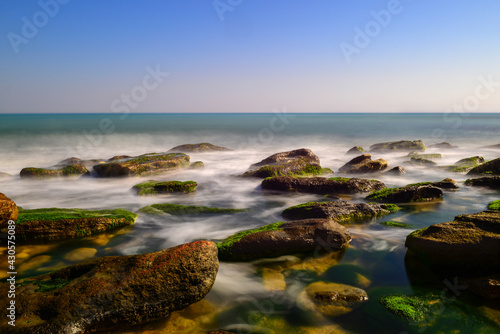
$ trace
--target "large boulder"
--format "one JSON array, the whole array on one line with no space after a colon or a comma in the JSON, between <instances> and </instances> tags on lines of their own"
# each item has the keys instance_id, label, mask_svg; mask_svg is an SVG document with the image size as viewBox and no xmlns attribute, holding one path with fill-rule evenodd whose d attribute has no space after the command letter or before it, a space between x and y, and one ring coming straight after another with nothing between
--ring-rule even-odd
<instances>
[{"instance_id":1,"label":"large boulder","mask_svg":"<svg viewBox=\"0 0 500 334\"><path fill-rule=\"evenodd\" d=\"M352 203L342 200L336 200L338 201L324 202L311 202L305 203L285 209L282 213L283 217L290 220L314 218L328 218L340 223L376 217L386 215L399 209L397 206L389 204L365 203Z\"/></svg>"},{"instance_id":2,"label":"large boulder","mask_svg":"<svg viewBox=\"0 0 500 334\"><path fill-rule=\"evenodd\" d=\"M452 166L449 167L449 170L453 172L464 172L468 171L477 166L485 162L484 158L480 156L475 156L473 157L465 158L458 161Z\"/></svg>"},{"instance_id":3,"label":"large boulder","mask_svg":"<svg viewBox=\"0 0 500 334\"><path fill-rule=\"evenodd\" d=\"M374 144L370 147L370 152L380 152L403 151L425 151L425 146L421 140L410 141L404 140L403 141L389 142L380 143Z\"/></svg>"},{"instance_id":4,"label":"large boulder","mask_svg":"<svg viewBox=\"0 0 500 334\"><path fill-rule=\"evenodd\" d=\"M138 184L134 185L132 189L140 196L150 196L166 194L177 193L190 193L195 191L197 187L197 183L193 181L161 181L163 182L151 180Z\"/></svg>"},{"instance_id":5,"label":"large boulder","mask_svg":"<svg viewBox=\"0 0 500 334\"><path fill-rule=\"evenodd\" d=\"M9 318L4 316L0 321L0 331L4 333L35 333L42 334L63 333L74 334L108 330L115 330L169 316L174 311L183 309L205 297L214 283L218 269L217 248L213 242L205 241L199 241L143 255L101 257L93 259L47 274L19 281L16 290L16 327L8 325ZM1 295L7 296L10 284L0 284ZM1 298L0 307L6 311L10 298Z\"/></svg>"},{"instance_id":6,"label":"large boulder","mask_svg":"<svg viewBox=\"0 0 500 334\"><path fill-rule=\"evenodd\" d=\"M189 167L190 163L190 157L182 153L176 153L162 154L152 153L130 158L127 158L96 165L93 168L99 177L117 177L132 176L153 175L160 174L183 168Z\"/></svg>"},{"instance_id":7,"label":"large boulder","mask_svg":"<svg viewBox=\"0 0 500 334\"><path fill-rule=\"evenodd\" d=\"M451 269L456 273L476 274L480 272L497 273L500 269L500 210L487 210L482 212L457 216L454 221L436 224L416 231L406 237L406 247L417 255L428 265L441 269Z\"/></svg>"},{"instance_id":8,"label":"large boulder","mask_svg":"<svg viewBox=\"0 0 500 334\"><path fill-rule=\"evenodd\" d=\"M2 193L0 193L0 228L2 229L8 226L8 221L11 220L16 221L18 217L18 213L19 213L17 205L9 198Z\"/></svg>"},{"instance_id":9,"label":"large boulder","mask_svg":"<svg viewBox=\"0 0 500 334\"><path fill-rule=\"evenodd\" d=\"M492 160L475 167L468 172L467 175L500 175L500 158L499 158Z\"/></svg>"},{"instance_id":10,"label":"large boulder","mask_svg":"<svg viewBox=\"0 0 500 334\"><path fill-rule=\"evenodd\" d=\"M348 194L378 190L385 188L384 183L376 180L371 180L355 178L345 178L341 177L327 178L321 177L301 178L295 177L281 176L279 177L268 178L263 181L261 185L263 189L271 190L286 191L321 194Z\"/></svg>"},{"instance_id":11,"label":"large boulder","mask_svg":"<svg viewBox=\"0 0 500 334\"><path fill-rule=\"evenodd\" d=\"M427 183L421 184L413 184L397 188L388 188L373 192L365 198L371 200L392 203L399 203L418 202L435 200L443 198L443 191L437 187Z\"/></svg>"},{"instance_id":12,"label":"large boulder","mask_svg":"<svg viewBox=\"0 0 500 334\"><path fill-rule=\"evenodd\" d=\"M491 177L483 177L479 178L467 179L464 184L468 186L472 186L487 187L493 189L500 189L500 176L493 176Z\"/></svg>"},{"instance_id":13,"label":"large boulder","mask_svg":"<svg viewBox=\"0 0 500 334\"><path fill-rule=\"evenodd\" d=\"M27 167L22 169L20 173L20 178L39 178L41 179L57 177L63 177L80 176L88 172L87 168L81 164L75 164L57 168L45 168Z\"/></svg>"},{"instance_id":14,"label":"large boulder","mask_svg":"<svg viewBox=\"0 0 500 334\"><path fill-rule=\"evenodd\" d=\"M353 159L348 162L338 170L340 173L355 174L371 173L380 171L384 170L388 168L388 164L386 160L382 159L372 160L370 154L364 154Z\"/></svg>"},{"instance_id":15,"label":"large boulder","mask_svg":"<svg viewBox=\"0 0 500 334\"><path fill-rule=\"evenodd\" d=\"M170 152L193 153L213 152L216 152L231 151L231 150L225 147L217 146L210 143L199 143L197 144L185 144L174 147L168 151Z\"/></svg>"},{"instance_id":16,"label":"large boulder","mask_svg":"<svg viewBox=\"0 0 500 334\"><path fill-rule=\"evenodd\" d=\"M250 166L250 170L244 173L243 176L250 176L266 178L267 177L280 176L313 175L322 174L326 172L320 165L320 160L311 150L303 148L296 150L274 154L259 162Z\"/></svg>"},{"instance_id":17,"label":"large boulder","mask_svg":"<svg viewBox=\"0 0 500 334\"><path fill-rule=\"evenodd\" d=\"M113 230L125 226L134 224L137 215L126 210L121 209L92 211L93 210L73 209L46 208L48 209L19 210L19 215L16 222L16 239L25 239L50 240L84 237L98 233ZM4 225L0 230L1 233L6 233L7 229Z\"/></svg>"},{"instance_id":18,"label":"large boulder","mask_svg":"<svg viewBox=\"0 0 500 334\"><path fill-rule=\"evenodd\" d=\"M281 255L325 250L330 252L340 250L347 246L351 239L349 232L345 227L331 220L325 219L306 219L287 222L280 222L268 225L252 230L243 231L229 237L221 242L217 243L219 250L219 256L220 260L242 261L252 260L262 258L277 257Z\"/></svg>"}]
</instances>

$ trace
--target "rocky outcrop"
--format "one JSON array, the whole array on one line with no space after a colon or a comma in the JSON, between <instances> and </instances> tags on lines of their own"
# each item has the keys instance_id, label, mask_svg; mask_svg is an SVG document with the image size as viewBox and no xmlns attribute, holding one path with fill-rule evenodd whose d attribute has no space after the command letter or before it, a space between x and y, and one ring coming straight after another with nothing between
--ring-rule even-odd
<instances>
[{"instance_id":1,"label":"rocky outcrop","mask_svg":"<svg viewBox=\"0 0 500 334\"><path fill-rule=\"evenodd\" d=\"M464 184L468 186L472 186L487 187L493 189L500 189L500 176L493 176L491 177L484 177L471 179L467 179Z\"/></svg>"},{"instance_id":2,"label":"rocky outcrop","mask_svg":"<svg viewBox=\"0 0 500 334\"><path fill-rule=\"evenodd\" d=\"M281 176L279 177L267 178L261 183L262 189L271 190L295 192L321 194L329 194L333 195L338 194L348 194L372 191L385 188L384 183L376 180L371 180L355 178L345 178L341 177L329 178L320 177L302 178Z\"/></svg>"},{"instance_id":3,"label":"rocky outcrop","mask_svg":"<svg viewBox=\"0 0 500 334\"><path fill-rule=\"evenodd\" d=\"M471 157L462 159L458 161L452 166L450 166L449 170L453 172L464 172L468 171L477 166L485 162L484 158L480 156L474 156L476 157Z\"/></svg>"},{"instance_id":4,"label":"rocky outcrop","mask_svg":"<svg viewBox=\"0 0 500 334\"><path fill-rule=\"evenodd\" d=\"M218 269L217 248L213 242L205 241L199 241L152 253L141 255L104 257L92 259L51 273L19 281L16 288L16 327L7 324L8 318L4 316L0 321L0 331L12 333L35 333L42 334L63 333L74 334L108 330L115 330L169 316L173 311L180 310L202 299L210 290L215 280ZM10 284L0 284L0 292L6 296ZM9 299L2 298L0 302L1 309L7 310Z\"/></svg>"},{"instance_id":5,"label":"rocky outcrop","mask_svg":"<svg viewBox=\"0 0 500 334\"><path fill-rule=\"evenodd\" d=\"M467 175L500 175L500 158L498 158L484 163L476 167L475 167L468 172Z\"/></svg>"},{"instance_id":6,"label":"rocky outcrop","mask_svg":"<svg viewBox=\"0 0 500 334\"><path fill-rule=\"evenodd\" d=\"M443 142L435 144L434 144L427 146L430 148L447 149L451 149L458 148L458 146L455 146L447 142Z\"/></svg>"},{"instance_id":7,"label":"rocky outcrop","mask_svg":"<svg viewBox=\"0 0 500 334\"><path fill-rule=\"evenodd\" d=\"M63 177L80 176L88 172L87 168L81 164L75 164L73 165L68 165L64 167L60 168L43 168L27 167L22 169L20 173L20 178L37 178L41 179L57 177Z\"/></svg>"},{"instance_id":8,"label":"rocky outcrop","mask_svg":"<svg viewBox=\"0 0 500 334\"><path fill-rule=\"evenodd\" d=\"M95 211L79 209L67 209L50 208L46 209L19 210L19 215L16 222L16 239L45 240L65 239L89 236L98 233L113 230L125 226L134 224L137 215L126 210L121 209L111 210L103 210ZM0 232L5 233L7 227L1 227Z\"/></svg>"},{"instance_id":9,"label":"rocky outcrop","mask_svg":"<svg viewBox=\"0 0 500 334\"><path fill-rule=\"evenodd\" d=\"M165 181L161 182L152 180L138 184L134 185L132 189L140 196L150 196L167 194L176 193L190 193L196 191L197 183L193 181Z\"/></svg>"},{"instance_id":10,"label":"rocky outcrop","mask_svg":"<svg viewBox=\"0 0 500 334\"><path fill-rule=\"evenodd\" d=\"M370 152L381 152L402 151L425 151L425 146L421 140L410 141L405 140L401 141L380 143L370 146Z\"/></svg>"},{"instance_id":11,"label":"rocky outcrop","mask_svg":"<svg viewBox=\"0 0 500 334\"><path fill-rule=\"evenodd\" d=\"M221 260L244 261L270 257L276 257L287 254L302 253L322 250L330 252L342 249L347 246L351 239L349 232L345 227L331 220L325 219L307 219L287 222L281 222L267 225L257 229L240 232L227 238L223 241L217 244L219 251L219 257Z\"/></svg>"},{"instance_id":12,"label":"rocky outcrop","mask_svg":"<svg viewBox=\"0 0 500 334\"><path fill-rule=\"evenodd\" d=\"M364 148L359 146L354 146L346 152L346 155L355 155L366 152L365 151Z\"/></svg>"},{"instance_id":13,"label":"rocky outcrop","mask_svg":"<svg viewBox=\"0 0 500 334\"><path fill-rule=\"evenodd\" d=\"M2 230L8 226L8 221L11 220L16 221L18 217L18 208L16 204L9 198L2 193L0 193L0 229L3 229Z\"/></svg>"},{"instance_id":14,"label":"rocky outcrop","mask_svg":"<svg viewBox=\"0 0 500 334\"><path fill-rule=\"evenodd\" d=\"M382 216L400 210L397 206L389 204L379 204L373 203L369 204L365 203L358 203L354 204L341 200L329 202L311 202L305 203L285 209L282 213L282 216L286 219L292 220L314 218L328 218L340 223L348 222Z\"/></svg>"},{"instance_id":15,"label":"rocky outcrop","mask_svg":"<svg viewBox=\"0 0 500 334\"><path fill-rule=\"evenodd\" d=\"M168 151L170 152L193 153L215 152L218 152L231 151L231 150L225 147L218 146L208 143L199 143L197 144L185 144L174 147Z\"/></svg>"},{"instance_id":16,"label":"rocky outcrop","mask_svg":"<svg viewBox=\"0 0 500 334\"><path fill-rule=\"evenodd\" d=\"M441 189L428 183L423 183L421 184L411 184L404 187L396 188L388 188L378 191L372 193L366 197L368 200L372 200L391 203L397 203L418 202L442 199L443 193Z\"/></svg>"},{"instance_id":17,"label":"rocky outcrop","mask_svg":"<svg viewBox=\"0 0 500 334\"><path fill-rule=\"evenodd\" d=\"M388 168L388 164L386 160L382 159L372 160L370 154L364 154L357 157L348 162L343 166L339 170L340 173L353 174L357 174L370 173L382 171Z\"/></svg>"},{"instance_id":18,"label":"rocky outcrop","mask_svg":"<svg viewBox=\"0 0 500 334\"><path fill-rule=\"evenodd\" d=\"M327 172L331 172L331 170L326 170L321 167L319 158L309 149L302 148L301 149L274 154L259 162L250 166L250 170L244 173L243 176L250 176L266 178L266 177L283 176L297 176L316 175L323 174Z\"/></svg>"},{"instance_id":19,"label":"rocky outcrop","mask_svg":"<svg viewBox=\"0 0 500 334\"><path fill-rule=\"evenodd\" d=\"M160 174L183 168L189 167L190 163L190 157L182 153L159 154L154 153L134 157L105 163L94 166L93 168L97 175L101 177L117 177L134 176L153 175Z\"/></svg>"},{"instance_id":20,"label":"rocky outcrop","mask_svg":"<svg viewBox=\"0 0 500 334\"><path fill-rule=\"evenodd\" d=\"M454 221L436 224L416 231L406 237L406 247L413 252L426 263L438 269L447 269L457 273L476 274L480 272L497 273L500 267L500 225L500 210L487 210L482 212L457 216Z\"/></svg>"},{"instance_id":21,"label":"rocky outcrop","mask_svg":"<svg viewBox=\"0 0 500 334\"><path fill-rule=\"evenodd\" d=\"M400 166L397 166L386 172L386 174L391 175L397 176L404 175L406 173L406 169L404 167Z\"/></svg>"}]
</instances>

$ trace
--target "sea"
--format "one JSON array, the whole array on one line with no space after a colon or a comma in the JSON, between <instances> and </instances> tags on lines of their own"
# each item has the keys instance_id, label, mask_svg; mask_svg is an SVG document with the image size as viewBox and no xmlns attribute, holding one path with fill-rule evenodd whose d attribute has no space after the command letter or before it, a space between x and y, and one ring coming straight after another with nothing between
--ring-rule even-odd
<instances>
[{"instance_id":1,"label":"sea","mask_svg":"<svg viewBox=\"0 0 500 334\"><path fill-rule=\"evenodd\" d=\"M275 153L301 148L311 149L320 159L322 166L331 168L336 176L345 176L335 172L354 156L345 155L352 146L360 146L368 150L375 143L403 140L422 140L426 146L446 141L457 147L452 149L428 148L425 153L442 153L433 168L408 165L408 152L372 153L372 159L385 158L391 167L402 166L408 171L402 176L368 175L392 187L427 181L438 181L448 177L457 181L461 187L459 191L446 192L442 201L404 206L397 214L346 225L354 239L347 251L324 260L290 256L247 263L221 262L215 285L200 306L145 325L113 331L108 333L205 333L211 330L223 329L239 333L500 333L500 308L477 298L466 291L459 296L448 291L449 303L419 322L406 320L385 309L379 301L382 296L396 294L413 295L426 289L440 295L456 277L449 277L431 286L423 286L413 278L406 259L405 238L413 230L452 220L456 215L483 211L489 202L500 198L499 191L464 186L467 175L445 169L464 157L481 156L488 160L500 158L500 114L429 113L289 113L284 109L264 114L0 114L0 172L11 176L0 177L0 190L24 209L57 207L62 208L104 209L123 208L134 212L147 205L162 203L248 209L245 213L234 215L188 216L139 216L134 226L103 235L76 240L17 246L19 279L43 274L78 262L83 258L147 253L197 240L220 240L240 231L282 221L281 212L288 207L306 202L330 200L320 195L264 192L260 187L261 179L240 177L251 165ZM226 147L232 151L189 154L192 162L203 161L205 168L181 170L154 177L106 178L66 178L46 180L21 179L19 173L23 167L50 167L69 157L106 160L114 156L165 152L178 145L204 142ZM332 318L319 315L301 302L301 291L314 281L336 282L318 262L357 270L363 273L362 287L368 294L368 302L343 315ZM193 194L140 197L130 190L136 184L150 179L161 180L197 181L199 189ZM388 220L409 224L411 228L389 228L379 224ZM6 246L2 245L0 277L6 278ZM366 202L364 193L342 197L352 202ZM297 269L297 262L308 263Z\"/></svg>"}]
</instances>

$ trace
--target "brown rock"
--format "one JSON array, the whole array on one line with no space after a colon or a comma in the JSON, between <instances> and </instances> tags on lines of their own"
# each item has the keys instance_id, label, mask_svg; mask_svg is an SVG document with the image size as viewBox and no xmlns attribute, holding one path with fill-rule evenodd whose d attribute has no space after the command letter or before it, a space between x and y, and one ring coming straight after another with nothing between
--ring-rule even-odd
<instances>
[{"instance_id":1,"label":"brown rock","mask_svg":"<svg viewBox=\"0 0 500 334\"><path fill-rule=\"evenodd\" d=\"M372 160L370 154L364 154L357 157L348 162L343 166L339 170L340 173L354 174L371 173L384 170L388 168L388 164L386 160L382 159Z\"/></svg>"},{"instance_id":2,"label":"brown rock","mask_svg":"<svg viewBox=\"0 0 500 334\"><path fill-rule=\"evenodd\" d=\"M18 217L19 212L16 204L2 193L0 193L0 228L4 228L8 226L8 221L11 220L16 221Z\"/></svg>"}]
</instances>

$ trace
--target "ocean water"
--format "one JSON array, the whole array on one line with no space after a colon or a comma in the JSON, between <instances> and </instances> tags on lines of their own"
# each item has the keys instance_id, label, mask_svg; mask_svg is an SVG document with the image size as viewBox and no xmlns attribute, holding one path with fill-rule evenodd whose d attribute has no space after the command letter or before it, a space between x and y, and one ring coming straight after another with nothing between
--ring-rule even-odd
<instances>
[{"instance_id":1,"label":"ocean water","mask_svg":"<svg viewBox=\"0 0 500 334\"><path fill-rule=\"evenodd\" d=\"M315 200L325 200L323 196L308 194L271 194L263 192L259 187L261 180L238 177L252 164L274 153L300 148L309 148L320 158L322 166L336 170L353 157L344 155L348 149L357 145L366 148L375 143L397 140L423 140L427 146L445 141L459 147L453 150L429 149L425 153L442 153L444 158L436 160L439 166L450 165L463 158L479 155L489 160L500 157L500 150L485 146L500 144L500 114L292 114L282 110L267 114L47 114L0 115L0 171L13 176L0 179L0 190L25 209L50 207L100 209L123 208L134 211L144 206L156 203L169 203L250 209L244 214L201 217L157 217L139 216L134 227L98 237L32 246L18 245L20 277L38 275L74 263L66 254L78 248L94 248L96 256L136 254L154 251L199 239L222 239L236 232L283 220L279 214L289 206ZM366 288L370 299L365 305L344 316L331 319L319 319L297 304L298 293L309 281L303 278L287 277L287 290L283 292L269 291L263 283L262 268L276 268L274 263L221 263L216 283L206 299L215 309L210 314L216 321L207 321L202 317L181 315L139 327L129 332L166 333L175 332L172 323L184 318L193 326L192 333L221 328L247 333L258 328L263 332L284 321L292 332L361 333L455 333L466 317L476 333L495 333L499 331L500 317L498 311L474 298L465 301L472 308L462 311L450 306L426 324L415 325L402 320L382 308L378 302L381 293L412 293L420 288L412 284L404 260L404 240L412 230L453 219L455 215L482 211L490 201L500 198L499 191L466 187L455 192L446 192L442 202L406 206L403 210L390 216L347 226L353 237L352 247L335 259L335 264L350 264L365 268L371 282ZM154 178L164 180L193 180L200 184L195 194L158 197L139 197L130 191L133 185L151 178L100 179L90 178L43 180L20 179L19 172L23 167L49 167L68 157L87 159L108 159L117 155L136 155L154 152L165 152L179 144L207 142L230 148L230 152L190 154L191 161L204 161L205 169L177 171ZM448 172L444 169L406 166L406 153L372 153L372 159L385 158L391 167L403 165L409 172L402 176L373 175L390 187L425 181L436 181L450 177L461 183L467 178L465 174ZM378 223L386 220L394 220L411 224L413 229L382 228ZM365 194L345 197L354 202L363 202ZM284 257L283 262L298 261L293 257ZM113 333L128 333L126 329Z\"/></svg>"}]
</instances>

